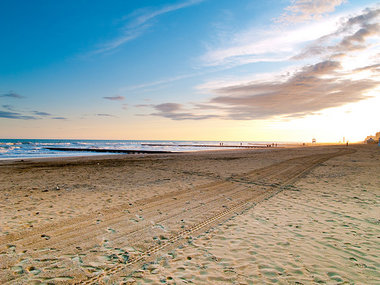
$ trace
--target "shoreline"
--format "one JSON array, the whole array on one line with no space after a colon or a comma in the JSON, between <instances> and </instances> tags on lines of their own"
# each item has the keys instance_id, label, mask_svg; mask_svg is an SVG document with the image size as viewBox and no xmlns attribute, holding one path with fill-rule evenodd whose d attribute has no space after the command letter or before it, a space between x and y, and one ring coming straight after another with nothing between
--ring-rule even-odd
<instances>
[{"instance_id":1,"label":"shoreline","mask_svg":"<svg viewBox=\"0 0 380 285\"><path fill-rule=\"evenodd\" d=\"M175 156L182 155L189 155L221 153L245 152L246 151L251 152L264 151L262 150L268 151L275 150L276 148L264 148L265 149L226 149L208 150L210 149L203 150L199 150L179 152L152 153L143 153L143 152L123 154L124 153L95 153L81 154L65 156L37 157L30 157L8 158L0 158L0 164L17 160L25 162L35 161L39 162L46 161L52 161L50 162L58 161L82 159L84 160L91 159L89 160L96 159L118 159L140 157L150 157L148 156L157 157L171 155ZM278 150L283 148L277 148Z\"/></svg>"},{"instance_id":2,"label":"shoreline","mask_svg":"<svg viewBox=\"0 0 380 285\"><path fill-rule=\"evenodd\" d=\"M123 152L131 153L136 152L165 152L169 151L174 152L191 152L203 150L236 149L262 148L287 147L307 147L315 145L307 143L303 144L298 142L282 142L248 141L241 142L233 141L149 141L123 140L56 140L52 139L48 140L43 139L39 140L19 139L0 140L0 160L9 159L16 159L37 158L48 157L85 156L94 155L94 152L114 153ZM67 151L67 154L61 154L63 150ZM330 144L314 144L317 145L332 145ZM77 151L85 152L82 154L78 154Z\"/></svg>"},{"instance_id":3,"label":"shoreline","mask_svg":"<svg viewBox=\"0 0 380 285\"><path fill-rule=\"evenodd\" d=\"M301 146L299 145L288 145L284 147L267 147L253 148L255 147L247 148L234 148L228 149L225 148L209 150L211 149L200 149L188 151L178 152L177 151L157 153L143 153L143 151L135 151L139 153L131 153L125 154L116 152L114 153L108 153L102 150L101 153L91 152L84 154L80 154L78 153L70 155L61 155L57 156L53 154L52 156L40 156L32 157L28 156L24 157L0 158L0 164L3 164L9 162L21 160L26 162L34 160L38 161L47 160L58 160L83 159L92 158L99 159L106 158L104 159L115 158L123 158L128 156L133 155L133 157L143 155L141 156L154 155L152 156L167 155L193 154L204 153L213 153L224 152L228 153L237 151L238 152L242 152L246 151L250 152L255 151L270 151L284 149L304 149L308 148L329 147L345 147L347 146L344 144L317 143L319 144ZM348 145L350 146L361 145L365 145L360 143L354 144L355 143Z\"/></svg>"}]
</instances>

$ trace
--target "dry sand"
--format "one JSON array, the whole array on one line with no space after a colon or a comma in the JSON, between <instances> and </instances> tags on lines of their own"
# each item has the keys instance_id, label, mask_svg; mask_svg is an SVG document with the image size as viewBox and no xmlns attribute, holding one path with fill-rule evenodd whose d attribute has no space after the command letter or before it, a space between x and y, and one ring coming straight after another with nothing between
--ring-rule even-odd
<instances>
[{"instance_id":1,"label":"dry sand","mask_svg":"<svg viewBox=\"0 0 380 285\"><path fill-rule=\"evenodd\" d=\"M63 283L200 284L260 284L264 283L297 284L325 283L330 284L380 284L379 208L380 186L380 148L375 146L355 146L350 148L338 147L322 147L250 151L243 150L174 155L142 155L61 159L52 160L0 162L0 284Z\"/></svg>"}]
</instances>

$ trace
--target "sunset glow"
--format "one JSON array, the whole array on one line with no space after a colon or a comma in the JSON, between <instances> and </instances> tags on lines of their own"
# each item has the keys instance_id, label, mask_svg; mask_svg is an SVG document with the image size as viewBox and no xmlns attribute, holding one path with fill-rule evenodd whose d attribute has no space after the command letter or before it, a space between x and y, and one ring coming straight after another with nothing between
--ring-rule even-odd
<instances>
[{"instance_id":1,"label":"sunset glow","mask_svg":"<svg viewBox=\"0 0 380 285\"><path fill-rule=\"evenodd\" d=\"M362 141L368 135L380 130L376 118L380 104L380 6L374 1L264 1L244 0L239 2L223 0L180 0L174 1L82 1L78 3L74 1L2 1L0 5L2 34L0 61L0 138L58 138L182 140L287 141L309 142L314 136L320 142L338 142L344 137L353 142Z\"/></svg>"}]
</instances>

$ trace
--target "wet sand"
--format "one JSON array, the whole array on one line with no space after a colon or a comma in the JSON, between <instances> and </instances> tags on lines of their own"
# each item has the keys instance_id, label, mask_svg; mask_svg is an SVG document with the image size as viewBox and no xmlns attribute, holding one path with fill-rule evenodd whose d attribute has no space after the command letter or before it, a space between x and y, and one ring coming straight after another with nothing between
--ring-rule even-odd
<instances>
[{"instance_id":1,"label":"wet sand","mask_svg":"<svg viewBox=\"0 0 380 285\"><path fill-rule=\"evenodd\" d=\"M301 284L319 283L336 284L342 282L361 284L376 284L380 283L379 266L379 244L380 148L373 146L325 147L261 150L239 150L170 155L138 155L0 162L0 282L14 284L49 283L172 284L256 284L260 283Z\"/></svg>"}]
</instances>

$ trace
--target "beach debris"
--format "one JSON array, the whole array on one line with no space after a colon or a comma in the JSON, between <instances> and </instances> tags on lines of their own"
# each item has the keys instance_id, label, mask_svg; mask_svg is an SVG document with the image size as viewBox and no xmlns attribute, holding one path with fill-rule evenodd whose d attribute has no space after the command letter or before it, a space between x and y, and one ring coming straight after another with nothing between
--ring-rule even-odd
<instances>
[{"instance_id":1,"label":"beach debris","mask_svg":"<svg viewBox=\"0 0 380 285\"><path fill-rule=\"evenodd\" d=\"M75 256L71 258L71 260L79 264L83 264L83 261L80 256Z\"/></svg>"},{"instance_id":2,"label":"beach debris","mask_svg":"<svg viewBox=\"0 0 380 285\"><path fill-rule=\"evenodd\" d=\"M9 252L15 253L16 251L16 245L8 244L7 243L7 248L11 251Z\"/></svg>"},{"instance_id":3,"label":"beach debris","mask_svg":"<svg viewBox=\"0 0 380 285\"><path fill-rule=\"evenodd\" d=\"M140 221L134 218L130 218L129 220L133 222L139 223L138 222Z\"/></svg>"},{"instance_id":4,"label":"beach debris","mask_svg":"<svg viewBox=\"0 0 380 285\"><path fill-rule=\"evenodd\" d=\"M166 232L167 231L163 225L159 224L153 224L153 228L158 228Z\"/></svg>"},{"instance_id":5,"label":"beach debris","mask_svg":"<svg viewBox=\"0 0 380 285\"><path fill-rule=\"evenodd\" d=\"M31 266L27 268L27 271L35 275L37 275L42 271L33 266Z\"/></svg>"},{"instance_id":6,"label":"beach debris","mask_svg":"<svg viewBox=\"0 0 380 285\"><path fill-rule=\"evenodd\" d=\"M115 230L111 228L107 228L107 231L111 233L116 233L116 230Z\"/></svg>"},{"instance_id":7,"label":"beach debris","mask_svg":"<svg viewBox=\"0 0 380 285\"><path fill-rule=\"evenodd\" d=\"M14 274L23 274L24 272L23 267L21 266L14 266L10 269L12 270Z\"/></svg>"},{"instance_id":8,"label":"beach debris","mask_svg":"<svg viewBox=\"0 0 380 285\"><path fill-rule=\"evenodd\" d=\"M41 237L47 240L51 239L49 238L51 237L45 234L42 234Z\"/></svg>"}]
</instances>

